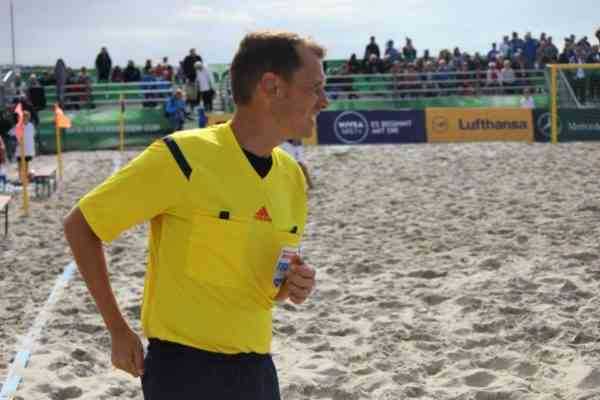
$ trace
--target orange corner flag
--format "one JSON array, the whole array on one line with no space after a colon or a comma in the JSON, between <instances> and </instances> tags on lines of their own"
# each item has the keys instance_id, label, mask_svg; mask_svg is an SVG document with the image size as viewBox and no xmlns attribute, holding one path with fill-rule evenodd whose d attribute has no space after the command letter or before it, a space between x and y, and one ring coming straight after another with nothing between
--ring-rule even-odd
<instances>
[{"instance_id":1,"label":"orange corner flag","mask_svg":"<svg viewBox=\"0 0 600 400\"><path fill-rule=\"evenodd\" d=\"M55 123L57 128L71 128L71 120L65 115L63 111L59 106L58 104L55 104Z\"/></svg>"}]
</instances>

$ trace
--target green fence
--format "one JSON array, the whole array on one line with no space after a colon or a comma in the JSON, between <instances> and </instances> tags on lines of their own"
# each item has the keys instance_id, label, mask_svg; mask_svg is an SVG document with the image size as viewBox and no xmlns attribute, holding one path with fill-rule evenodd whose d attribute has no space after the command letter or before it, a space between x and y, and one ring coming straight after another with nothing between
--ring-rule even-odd
<instances>
[{"instance_id":1,"label":"green fence","mask_svg":"<svg viewBox=\"0 0 600 400\"><path fill-rule=\"evenodd\" d=\"M71 118L72 127L65 130L62 139L63 151L78 150L89 150L114 149L119 147L120 123L120 111L116 108L100 110L86 110L75 112L66 112L67 116ZM161 109L137 108L130 108L125 111L125 146L146 146L156 139L171 132L171 128L168 120ZM56 142L54 122L54 113L44 110L40 115L40 123L38 129L38 148L40 153L56 153Z\"/></svg>"}]
</instances>

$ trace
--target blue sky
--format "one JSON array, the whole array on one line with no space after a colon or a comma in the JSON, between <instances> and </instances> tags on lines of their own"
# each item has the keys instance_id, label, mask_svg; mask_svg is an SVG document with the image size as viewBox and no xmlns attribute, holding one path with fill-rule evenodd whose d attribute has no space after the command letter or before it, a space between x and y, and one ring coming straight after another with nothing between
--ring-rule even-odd
<instances>
[{"instance_id":1,"label":"blue sky","mask_svg":"<svg viewBox=\"0 0 600 400\"><path fill-rule=\"evenodd\" d=\"M166 55L172 63L182 59L191 47L195 47L208 63L229 63L239 41L246 32L259 29L288 30L311 36L328 48L329 58L346 58L354 52L361 56L370 35L375 35L382 48L388 38L403 44L406 36L411 37L420 53L426 47L436 54L440 49L458 46L467 51L487 51L490 43L515 30L521 34L530 31L536 36L543 31L553 36L557 45L562 45L562 39L573 32L578 37L586 35L597 44L594 32L600 25L598 0L557 1L553 0L503 0L498 2L466 0L443 1L439 0L371 0L365 1L343 0L265 0L243 1L233 0L211 1L183 0L14 0L17 64L53 65L60 56L72 67L92 66L100 46L107 46L115 64L125 64L129 58L140 64L149 58L155 61ZM11 63L9 0L0 0L0 64Z\"/></svg>"}]
</instances>

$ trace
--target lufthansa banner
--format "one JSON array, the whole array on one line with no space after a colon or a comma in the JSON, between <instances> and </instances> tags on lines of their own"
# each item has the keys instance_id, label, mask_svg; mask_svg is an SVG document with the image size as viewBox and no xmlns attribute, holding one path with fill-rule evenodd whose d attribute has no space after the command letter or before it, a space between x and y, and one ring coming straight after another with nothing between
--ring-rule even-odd
<instances>
[{"instance_id":1,"label":"lufthansa banner","mask_svg":"<svg viewBox=\"0 0 600 400\"><path fill-rule=\"evenodd\" d=\"M532 118L532 111L528 109L478 108L473 109L461 108L426 108L427 122L427 134L428 142L460 142L483 141L524 141L533 142L534 128Z\"/></svg>"},{"instance_id":2,"label":"lufthansa banner","mask_svg":"<svg viewBox=\"0 0 600 400\"><path fill-rule=\"evenodd\" d=\"M317 118L318 144L382 144L405 143L421 143L426 142L425 129L425 115L423 110L368 111L325 111L320 113Z\"/></svg>"}]
</instances>

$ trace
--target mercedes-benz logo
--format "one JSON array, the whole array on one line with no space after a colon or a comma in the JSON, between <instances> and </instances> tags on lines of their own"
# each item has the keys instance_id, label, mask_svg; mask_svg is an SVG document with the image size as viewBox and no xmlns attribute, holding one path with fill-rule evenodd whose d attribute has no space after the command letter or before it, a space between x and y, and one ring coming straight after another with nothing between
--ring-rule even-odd
<instances>
[{"instance_id":1,"label":"mercedes-benz logo","mask_svg":"<svg viewBox=\"0 0 600 400\"><path fill-rule=\"evenodd\" d=\"M536 127L537 125L538 130L543 136L547 138L551 138L552 123L551 112L545 112L539 116L536 122ZM557 133L559 136L562 130L562 126L560 118L558 118L557 123Z\"/></svg>"}]
</instances>

